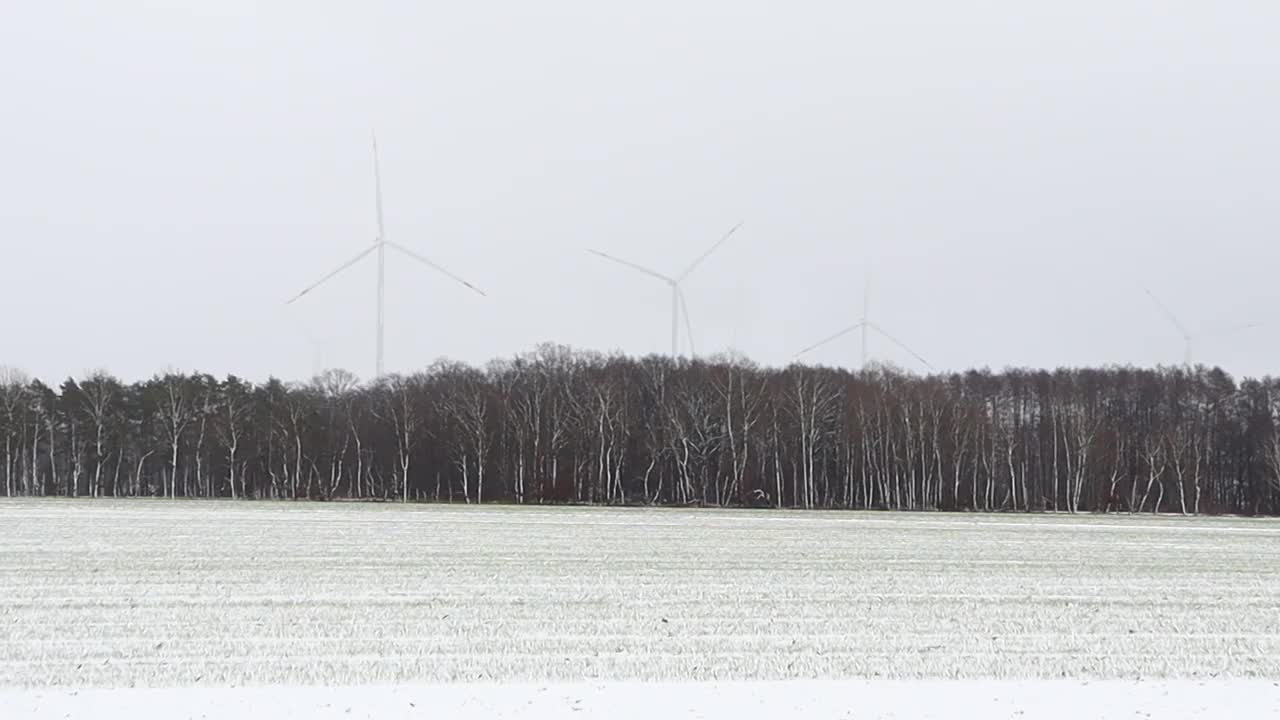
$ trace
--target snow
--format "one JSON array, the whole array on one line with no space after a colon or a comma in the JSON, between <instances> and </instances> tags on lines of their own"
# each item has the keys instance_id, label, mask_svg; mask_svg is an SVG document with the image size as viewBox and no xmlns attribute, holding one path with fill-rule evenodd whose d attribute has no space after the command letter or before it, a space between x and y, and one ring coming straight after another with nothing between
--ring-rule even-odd
<instances>
[{"instance_id":1,"label":"snow","mask_svg":"<svg viewBox=\"0 0 1280 720\"><path fill-rule=\"evenodd\" d=\"M762 682L449 685L316 688L290 687L0 691L0 718L13 719L171 720L178 718L232 719L253 718L376 719L445 718L460 720L496 718L646 720L657 718L690 718L739 720L792 717L846 719L881 718L968 718L1029 720L1235 718L1263 719L1280 717L1280 686L1266 680L1204 681L921 681L855 680Z\"/></svg>"},{"instance_id":2,"label":"snow","mask_svg":"<svg viewBox=\"0 0 1280 720\"><path fill-rule=\"evenodd\" d=\"M1223 693L1243 692L1257 703L1270 702L1280 667L1280 524L1266 519L984 515L181 501L0 501L0 685L4 709L63 708L191 705L213 715L239 703L277 703L303 715L330 711L310 704L327 692L330 705L399 713L406 694L461 712L490 703L510 714L526 707L550 712L575 699L581 713L651 708L638 716L656 716L668 702L703 708L704 716L747 706L778 715L811 698L819 715L883 706L901 712L973 705L1002 713L1007 701L1051 711L1089 701L1120 708L1127 697L1160 708L1166 693L1212 711Z\"/></svg>"}]
</instances>

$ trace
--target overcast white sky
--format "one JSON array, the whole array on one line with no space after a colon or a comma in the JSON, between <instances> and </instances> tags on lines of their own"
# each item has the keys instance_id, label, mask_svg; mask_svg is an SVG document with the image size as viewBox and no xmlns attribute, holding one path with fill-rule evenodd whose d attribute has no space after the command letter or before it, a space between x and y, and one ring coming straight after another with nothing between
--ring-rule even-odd
<instances>
[{"instance_id":1,"label":"overcast white sky","mask_svg":"<svg viewBox=\"0 0 1280 720\"><path fill-rule=\"evenodd\" d=\"M689 279L686 290L700 352L736 345L759 361L775 363L860 317L863 269L873 267L872 317L941 368L1178 362L1183 341L1141 291L1148 285L1196 332L1255 320L1269 325L1200 342L1195 358L1246 375L1280 371L1280 185L1280 4L1273 1L831 2L544 0L540 2L79 2L51 1L7 4L0 16L0 360L52 381L100 366L133 380L170 367L292 379L311 374L315 341L328 364L372 374L375 264L370 258L292 307L283 301L373 241L375 231L370 130L380 137L387 236L432 258L490 292L482 299L397 255L388 256L388 368L410 370L443 355L478 363L549 341L636 353L666 351L670 298L661 283L587 255L589 246L674 274L740 219L741 231ZM856 364L855 334L812 355L817 362ZM873 337L870 354L911 368L911 357Z\"/></svg>"}]
</instances>

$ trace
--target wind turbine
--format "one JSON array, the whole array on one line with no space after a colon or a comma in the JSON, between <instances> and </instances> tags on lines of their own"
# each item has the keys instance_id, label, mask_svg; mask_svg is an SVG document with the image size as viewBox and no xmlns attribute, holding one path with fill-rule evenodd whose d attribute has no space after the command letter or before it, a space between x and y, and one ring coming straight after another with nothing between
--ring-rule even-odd
<instances>
[{"instance_id":1,"label":"wind turbine","mask_svg":"<svg viewBox=\"0 0 1280 720\"><path fill-rule=\"evenodd\" d=\"M383 210L379 160L376 136L372 140L375 177L375 189L377 228L377 236L373 244L288 300L285 305L291 304L372 253L377 252L376 359L376 376L381 377L384 373L385 268L387 247L389 247L430 268L484 297L485 293L470 283L434 262L402 245L386 239L383 221Z\"/></svg>"},{"instance_id":2,"label":"wind turbine","mask_svg":"<svg viewBox=\"0 0 1280 720\"><path fill-rule=\"evenodd\" d=\"M798 358L856 330L861 330L861 367L865 370L867 362L868 336L869 331L874 331L906 352L930 370L935 368L920 355L893 336L869 318L870 279L868 275L864 283L863 313L858 322L800 351L794 358Z\"/></svg>"},{"instance_id":3,"label":"wind turbine","mask_svg":"<svg viewBox=\"0 0 1280 720\"><path fill-rule=\"evenodd\" d=\"M632 262L624 260L594 249L589 249L588 252L655 278L667 284L671 289L671 354L673 358L679 355L679 326L682 315L692 355L696 353L692 329L685 298L681 284L693 271L721 246L744 224L740 222L735 225L707 250L696 259L682 272L674 277L665 275Z\"/></svg>"},{"instance_id":4,"label":"wind turbine","mask_svg":"<svg viewBox=\"0 0 1280 720\"><path fill-rule=\"evenodd\" d=\"M1231 326L1195 333L1191 333L1187 328L1174 314L1169 308L1165 305L1147 288L1143 288L1144 291L1162 313L1177 330L1184 340L1184 365L1188 367L1192 366L1193 348L1194 342L1204 338L1228 334L1238 331L1259 327L1262 323L1249 323Z\"/></svg>"},{"instance_id":5,"label":"wind turbine","mask_svg":"<svg viewBox=\"0 0 1280 720\"><path fill-rule=\"evenodd\" d=\"M311 362L311 377L317 377L325 370L324 343L310 328L302 319L287 312L287 308L282 306L280 317L281 323L287 323L291 332L296 332L298 337L294 338L300 345L302 340L307 344Z\"/></svg>"},{"instance_id":6,"label":"wind turbine","mask_svg":"<svg viewBox=\"0 0 1280 720\"><path fill-rule=\"evenodd\" d=\"M301 331L310 347L312 354L312 378L319 377L324 371L323 343L312 333L304 326L300 326Z\"/></svg>"}]
</instances>

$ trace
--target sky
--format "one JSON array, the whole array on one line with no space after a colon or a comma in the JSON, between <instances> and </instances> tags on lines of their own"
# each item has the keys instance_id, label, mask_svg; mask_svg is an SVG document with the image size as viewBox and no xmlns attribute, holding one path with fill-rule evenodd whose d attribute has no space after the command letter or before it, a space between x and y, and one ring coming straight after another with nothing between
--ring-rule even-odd
<instances>
[{"instance_id":1,"label":"sky","mask_svg":"<svg viewBox=\"0 0 1280 720\"><path fill-rule=\"evenodd\" d=\"M788 364L801 349L862 318L864 283L870 277L869 318L939 369L1176 364L1183 359L1184 339L1144 292L1154 292L1198 339L1192 359L1245 376L1280 372L1280 93L1280 4L1271 1L1087 0L1065 3L911 1L892 3L732 0L412 2L48 1L0 9L0 362L53 382L103 368L131 381L171 369L301 380L321 366L373 375L376 263L369 257L291 306L284 302L377 238L371 134L380 147L386 235L484 289L483 298L397 253L387 255L387 370L410 371L443 357L480 364L549 342L636 355L670 350L670 292L660 281L586 253L592 248L676 275L738 221L744 224L683 284L699 355L734 348L767 365ZM855 332L803 357L814 363L857 366L860 336ZM867 355L908 369L925 369L907 353L872 333ZM1213 335L1245 322L1259 327Z\"/></svg>"}]
</instances>

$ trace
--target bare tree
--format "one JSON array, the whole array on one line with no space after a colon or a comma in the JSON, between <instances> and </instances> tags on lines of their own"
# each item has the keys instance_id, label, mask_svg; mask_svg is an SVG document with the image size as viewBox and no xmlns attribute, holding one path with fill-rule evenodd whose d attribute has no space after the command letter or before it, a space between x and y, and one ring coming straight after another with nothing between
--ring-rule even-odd
<instances>
[{"instance_id":1,"label":"bare tree","mask_svg":"<svg viewBox=\"0 0 1280 720\"><path fill-rule=\"evenodd\" d=\"M229 376L222 384L214 427L214 431L227 455L227 482L231 498L237 498L237 474L240 462L239 451L244 438L249 431L253 407L251 390L249 386L237 377ZM243 490L239 494L247 497L247 491Z\"/></svg>"},{"instance_id":2,"label":"bare tree","mask_svg":"<svg viewBox=\"0 0 1280 720\"><path fill-rule=\"evenodd\" d=\"M107 443L107 434L114 415L117 411L116 403L122 391L120 384L116 379L104 371L100 370L93 373L78 386L84 411L88 418L93 439L94 460L93 477L89 490L90 497L97 497L103 489L103 469L112 452Z\"/></svg>"},{"instance_id":3,"label":"bare tree","mask_svg":"<svg viewBox=\"0 0 1280 720\"><path fill-rule=\"evenodd\" d=\"M13 497L18 488L14 480L14 473L19 461L15 455L19 450L18 444L25 410L30 401L28 395L31 380L26 374L12 367L0 366L0 430L4 436L4 468L6 497Z\"/></svg>"},{"instance_id":4,"label":"bare tree","mask_svg":"<svg viewBox=\"0 0 1280 720\"><path fill-rule=\"evenodd\" d=\"M451 427L445 442L451 449L462 480L464 502L471 502L471 480L473 473L476 480L474 497L477 503L483 502L485 475L491 444L489 385L481 371L456 363L440 362L432 366L429 375L443 387L437 397L437 406L440 414L449 420Z\"/></svg>"},{"instance_id":5,"label":"bare tree","mask_svg":"<svg viewBox=\"0 0 1280 720\"><path fill-rule=\"evenodd\" d=\"M394 436L399 474L398 480L402 501L407 503L410 495L410 468L414 450L418 444L422 420L418 397L423 394L424 382L421 375L392 375L381 379L377 388L378 398L375 414L391 426Z\"/></svg>"},{"instance_id":6,"label":"bare tree","mask_svg":"<svg viewBox=\"0 0 1280 720\"><path fill-rule=\"evenodd\" d=\"M180 452L186 431L196 416L190 378L174 372L170 372L153 380L157 401L157 408L170 454L169 473L165 481L163 493L166 497L176 498Z\"/></svg>"}]
</instances>

